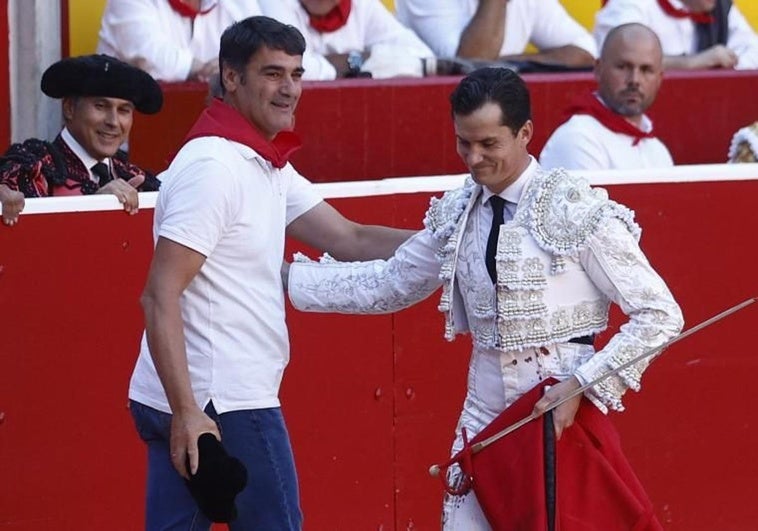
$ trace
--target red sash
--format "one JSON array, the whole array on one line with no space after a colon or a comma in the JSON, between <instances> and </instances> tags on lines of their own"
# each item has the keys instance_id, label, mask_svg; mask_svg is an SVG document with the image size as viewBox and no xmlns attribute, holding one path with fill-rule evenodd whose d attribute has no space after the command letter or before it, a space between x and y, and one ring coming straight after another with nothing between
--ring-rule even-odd
<instances>
[{"instance_id":1,"label":"red sash","mask_svg":"<svg viewBox=\"0 0 758 531\"><path fill-rule=\"evenodd\" d=\"M341 0L333 9L323 16L316 17L309 14L309 19L310 25L320 33L326 33L335 31L346 25L349 16L351 11L351 0Z\"/></svg>"},{"instance_id":2,"label":"red sash","mask_svg":"<svg viewBox=\"0 0 758 531\"><path fill-rule=\"evenodd\" d=\"M658 0L658 3L662 10L668 15L675 18L689 18L696 23L709 24L714 22L714 17L707 13L695 13L682 9L674 7L669 0Z\"/></svg>"},{"instance_id":3,"label":"red sash","mask_svg":"<svg viewBox=\"0 0 758 531\"><path fill-rule=\"evenodd\" d=\"M607 107L596 97L594 93L586 93L575 99L566 111L567 118L574 115L579 114L589 115L595 118L607 128L614 132L624 134L633 137L633 145L637 145L642 139L649 138L655 138L653 131L645 132L641 130Z\"/></svg>"},{"instance_id":4,"label":"red sash","mask_svg":"<svg viewBox=\"0 0 758 531\"><path fill-rule=\"evenodd\" d=\"M299 138L293 131L281 131L271 142L267 139L247 120L235 109L227 104L223 100L216 98L202 113L185 138L183 144L195 138L206 136L219 136L246 145L254 150L275 167L282 168L287 164L289 157L302 146Z\"/></svg>"},{"instance_id":5,"label":"red sash","mask_svg":"<svg viewBox=\"0 0 758 531\"><path fill-rule=\"evenodd\" d=\"M217 4L214 4L206 10L196 9L184 3L180 0L168 0L169 3L173 10L182 16L190 18L195 18L196 16L205 14L209 12L216 7Z\"/></svg>"}]
</instances>

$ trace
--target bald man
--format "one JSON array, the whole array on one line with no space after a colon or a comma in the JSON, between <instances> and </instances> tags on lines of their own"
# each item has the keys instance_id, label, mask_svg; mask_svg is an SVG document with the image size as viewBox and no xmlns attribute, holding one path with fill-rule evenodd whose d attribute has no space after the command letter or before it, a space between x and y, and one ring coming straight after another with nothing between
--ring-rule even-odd
<instances>
[{"instance_id":1,"label":"bald man","mask_svg":"<svg viewBox=\"0 0 758 531\"><path fill-rule=\"evenodd\" d=\"M566 111L567 121L557 128L547 142L540 156L540 163L546 168L561 167L572 170L628 169L670 167L674 163L666 146L654 135L652 122L644 113L654 102L663 79L663 55L659 39L654 32L642 24L632 23L620 26L611 31L605 41L594 70L598 86L597 91L584 94L577 98Z\"/></svg>"}]
</instances>

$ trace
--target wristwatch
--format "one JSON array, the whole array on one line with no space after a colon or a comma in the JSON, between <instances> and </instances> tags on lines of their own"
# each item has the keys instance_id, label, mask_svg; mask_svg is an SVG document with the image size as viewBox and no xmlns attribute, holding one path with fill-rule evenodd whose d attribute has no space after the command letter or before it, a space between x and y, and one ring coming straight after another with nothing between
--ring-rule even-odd
<instances>
[{"instance_id":1,"label":"wristwatch","mask_svg":"<svg viewBox=\"0 0 758 531\"><path fill-rule=\"evenodd\" d=\"M364 63L364 58L362 53L354 50L349 52L346 60L348 68L343 76L347 78L368 77L371 77L371 73L362 71L361 69Z\"/></svg>"},{"instance_id":2,"label":"wristwatch","mask_svg":"<svg viewBox=\"0 0 758 531\"><path fill-rule=\"evenodd\" d=\"M353 50L348 53L347 59L348 71L358 73L363 65L364 61L362 53L358 51Z\"/></svg>"}]
</instances>

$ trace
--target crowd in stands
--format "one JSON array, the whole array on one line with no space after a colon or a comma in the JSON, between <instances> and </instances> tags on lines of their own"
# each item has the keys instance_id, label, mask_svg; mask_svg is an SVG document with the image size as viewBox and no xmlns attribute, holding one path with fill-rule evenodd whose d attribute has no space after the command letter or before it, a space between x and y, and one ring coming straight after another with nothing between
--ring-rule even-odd
<instances>
[{"instance_id":1,"label":"crowd in stands","mask_svg":"<svg viewBox=\"0 0 758 531\"><path fill-rule=\"evenodd\" d=\"M664 145L654 136L652 123L645 112L654 101L666 69L758 69L758 36L731 0L606 0L596 14L592 33L575 21L558 0L395 0L394 14L379 0L107 0L99 32L97 51L120 70L128 65L145 71L153 82L202 81L218 87L219 35L234 21L262 14L294 26L304 35L307 47L303 57L303 79L324 80L351 77L391 78L465 73L484 66L502 65L520 72L563 70L593 70L598 83L597 91L582 97L565 110L567 121L552 134L540 157L545 166L563 166L569 169L598 169L670 166L675 162ZM95 185L64 186L41 173L19 177L19 156L32 144L12 147L0 161L0 196L5 224L15 223L25 197L98 192L100 186L116 186L106 180L101 181L89 168L90 156L112 167L120 159L115 149L98 156L76 134L72 102L83 101L76 90L53 97L62 97L66 127L50 146L71 147L86 170L81 174ZM88 92L85 97L112 98L108 91ZM129 127L124 126L118 136L126 141ZM79 75L90 76L90 71L82 70ZM138 185L144 190L150 179Z\"/></svg>"}]
</instances>

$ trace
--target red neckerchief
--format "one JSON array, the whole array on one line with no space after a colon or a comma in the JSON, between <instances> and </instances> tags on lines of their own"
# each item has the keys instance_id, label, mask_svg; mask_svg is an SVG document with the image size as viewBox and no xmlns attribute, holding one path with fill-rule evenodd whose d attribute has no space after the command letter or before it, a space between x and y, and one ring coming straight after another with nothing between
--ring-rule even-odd
<instances>
[{"instance_id":1,"label":"red neckerchief","mask_svg":"<svg viewBox=\"0 0 758 531\"><path fill-rule=\"evenodd\" d=\"M351 0L340 0L338 5L326 14L320 17L316 17L309 14L310 24L314 29L321 33L326 33L335 31L346 25L351 9Z\"/></svg>"},{"instance_id":2,"label":"red neckerchief","mask_svg":"<svg viewBox=\"0 0 758 531\"><path fill-rule=\"evenodd\" d=\"M588 115L595 118L608 129L614 132L623 134L634 137L632 145L636 146L642 139L655 137L652 130L649 132L644 132L607 107L596 97L594 93L587 93L574 100L566 112L567 117L574 115Z\"/></svg>"},{"instance_id":3,"label":"red neckerchief","mask_svg":"<svg viewBox=\"0 0 758 531\"><path fill-rule=\"evenodd\" d=\"M293 131L283 131L276 135L272 142L268 140L235 109L217 97L202 113L185 138L183 144L195 138L207 136L219 136L245 145L251 148L268 161L275 167L280 169L286 165L291 154L302 146L299 138Z\"/></svg>"},{"instance_id":4,"label":"red neckerchief","mask_svg":"<svg viewBox=\"0 0 758 531\"><path fill-rule=\"evenodd\" d=\"M182 0L168 0L169 3L173 10L182 16L194 19L196 16L205 14L209 12L216 7L217 4L214 4L206 10L196 9L182 2Z\"/></svg>"},{"instance_id":5,"label":"red neckerchief","mask_svg":"<svg viewBox=\"0 0 758 531\"><path fill-rule=\"evenodd\" d=\"M674 7L669 0L658 0L658 3L662 10L668 15L675 18L690 18L694 23L709 24L713 23L715 19L711 14L705 13L695 13L682 9Z\"/></svg>"}]
</instances>

